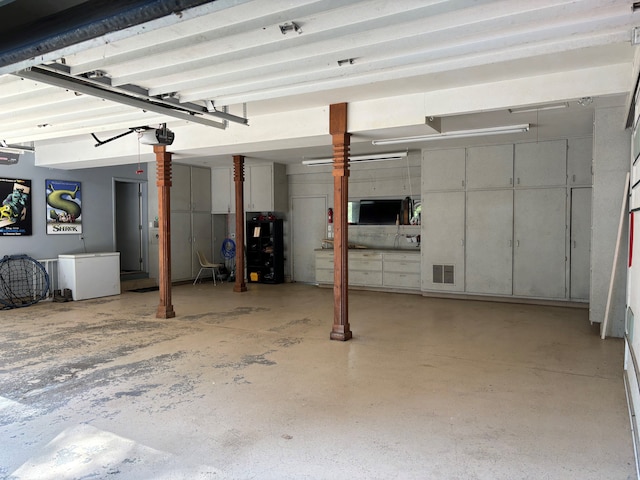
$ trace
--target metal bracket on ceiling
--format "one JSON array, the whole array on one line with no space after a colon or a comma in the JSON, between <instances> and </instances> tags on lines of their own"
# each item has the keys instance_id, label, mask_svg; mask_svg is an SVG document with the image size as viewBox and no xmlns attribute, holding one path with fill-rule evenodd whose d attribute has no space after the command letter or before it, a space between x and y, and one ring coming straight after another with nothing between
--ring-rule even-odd
<instances>
[{"instance_id":1,"label":"metal bracket on ceiling","mask_svg":"<svg viewBox=\"0 0 640 480\"><path fill-rule=\"evenodd\" d=\"M147 111L150 111L182 120L226 130L228 123L216 121L212 117L221 118L225 120L247 125L248 119L215 110L211 111L201 105L187 102L181 104L175 95L150 96L147 89L134 85L112 86L111 80L105 73L75 76L70 73L70 66L54 63L18 71L15 75L42 83L67 89L77 93L89 95Z\"/></svg>"}]
</instances>

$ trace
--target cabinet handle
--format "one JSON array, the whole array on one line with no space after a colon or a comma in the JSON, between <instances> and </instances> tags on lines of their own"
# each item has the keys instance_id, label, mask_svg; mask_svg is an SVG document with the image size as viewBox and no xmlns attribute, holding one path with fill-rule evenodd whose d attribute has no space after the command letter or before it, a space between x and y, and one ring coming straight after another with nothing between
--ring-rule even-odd
<instances>
[{"instance_id":1,"label":"cabinet handle","mask_svg":"<svg viewBox=\"0 0 640 480\"><path fill-rule=\"evenodd\" d=\"M518 176L517 181L518 186L520 183L520 179Z\"/></svg>"},{"instance_id":2,"label":"cabinet handle","mask_svg":"<svg viewBox=\"0 0 640 480\"><path fill-rule=\"evenodd\" d=\"M576 242L574 239L573 243L573 247L575 250L576 246Z\"/></svg>"},{"instance_id":3,"label":"cabinet handle","mask_svg":"<svg viewBox=\"0 0 640 480\"><path fill-rule=\"evenodd\" d=\"M513 240L509 239L508 244L509 247L512 247L512 241Z\"/></svg>"},{"instance_id":4,"label":"cabinet handle","mask_svg":"<svg viewBox=\"0 0 640 480\"><path fill-rule=\"evenodd\" d=\"M465 181L463 179L461 182L462 187L466 186L465 185Z\"/></svg>"},{"instance_id":5,"label":"cabinet handle","mask_svg":"<svg viewBox=\"0 0 640 480\"><path fill-rule=\"evenodd\" d=\"M516 240L516 247L519 247L519 240Z\"/></svg>"},{"instance_id":6,"label":"cabinet handle","mask_svg":"<svg viewBox=\"0 0 640 480\"><path fill-rule=\"evenodd\" d=\"M576 176L574 173L572 176L572 182L575 183L576 181Z\"/></svg>"},{"instance_id":7,"label":"cabinet handle","mask_svg":"<svg viewBox=\"0 0 640 480\"><path fill-rule=\"evenodd\" d=\"M509 181L509 185L513 185L513 177L510 177Z\"/></svg>"}]
</instances>

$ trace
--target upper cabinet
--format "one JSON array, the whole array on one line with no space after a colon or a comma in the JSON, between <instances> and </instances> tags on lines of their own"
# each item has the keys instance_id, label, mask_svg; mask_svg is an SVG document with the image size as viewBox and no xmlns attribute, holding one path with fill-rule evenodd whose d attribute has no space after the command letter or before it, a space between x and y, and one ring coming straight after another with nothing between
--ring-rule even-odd
<instances>
[{"instance_id":1,"label":"upper cabinet","mask_svg":"<svg viewBox=\"0 0 640 480\"><path fill-rule=\"evenodd\" d=\"M570 139L568 142L567 161L568 175L568 185L572 185L588 186L592 185L592 163L593 141L591 137L583 138Z\"/></svg>"},{"instance_id":2,"label":"upper cabinet","mask_svg":"<svg viewBox=\"0 0 640 480\"><path fill-rule=\"evenodd\" d=\"M465 148L460 149L439 150L431 151L424 151L423 155L422 172L422 191L460 190L465 188Z\"/></svg>"},{"instance_id":3,"label":"upper cabinet","mask_svg":"<svg viewBox=\"0 0 640 480\"><path fill-rule=\"evenodd\" d=\"M517 144L515 146L515 187L552 186L566 185L567 177L567 140L558 140L556 141L551 141Z\"/></svg>"},{"instance_id":4,"label":"upper cabinet","mask_svg":"<svg viewBox=\"0 0 640 480\"><path fill-rule=\"evenodd\" d=\"M244 205L245 211L264 212L284 212L288 210L288 202L286 170L285 165L268 163L266 164L260 164L250 165L246 167L244 195Z\"/></svg>"},{"instance_id":5,"label":"upper cabinet","mask_svg":"<svg viewBox=\"0 0 640 480\"><path fill-rule=\"evenodd\" d=\"M245 165L244 194L244 210L254 212L284 212L288 210L288 190L287 186L286 169L284 165L272 163L262 163L264 164ZM211 183L213 192L211 198L211 212L215 214L235 213L235 185L233 177L233 167L214 167L211 172Z\"/></svg>"},{"instance_id":6,"label":"upper cabinet","mask_svg":"<svg viewBox=\"0 0 640 480\"><path fill-rule=\"evenodd\" d=\"M494 146L472 147L467 149L466 170L467 188L472 189L510 187L513 185L513 153L514 149L513 145L498 145Z\"/></svg>"},{"instance_id":7,"label":"upper cabinet","mask_svg":"<svg viewBox=\"0 0 640 480\"><path fill-rule=\"evenodd\" d=\"M211 185L212 189L211 202L211 213L216 214L226 214L235 212L235 186L233 176L233 167L216 167L211 169Z\"/></svg>"},{"instance_id":8,"label":"upper cabinet","mask_svg":"<svg viewBox=\"0 0 640 480\"><path fill-rule=\"evenodd\" d=\"M199 167L177 164L172 164L171 211L197 212L208 212L211 204L210 168Z\"/></svg>"}]
</instances>

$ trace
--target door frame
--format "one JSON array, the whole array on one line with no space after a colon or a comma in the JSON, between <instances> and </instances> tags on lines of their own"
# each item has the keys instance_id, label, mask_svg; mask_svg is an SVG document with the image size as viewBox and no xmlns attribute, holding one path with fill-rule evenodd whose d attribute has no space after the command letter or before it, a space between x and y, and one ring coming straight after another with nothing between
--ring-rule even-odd
<instances>
[{"instance_id":1,"label":"door frame","mask_svg":"<svg viewBox=\"0 0 640 480\"><path fill-rule=\"evenodd\" d=\"M140 193L138 205L140 217L140 223L142 227L139 233L141 258L142 258L141 272L145 273L149 272L148 250L149 233L148 228L144 228L148 223L148 181L145 179L134 179L130 178L112 177L112 245L113 251L116 251L117 238L116 223L116 187L117 183L133 183L138 184Z\"/></svg>"}]
</instances>

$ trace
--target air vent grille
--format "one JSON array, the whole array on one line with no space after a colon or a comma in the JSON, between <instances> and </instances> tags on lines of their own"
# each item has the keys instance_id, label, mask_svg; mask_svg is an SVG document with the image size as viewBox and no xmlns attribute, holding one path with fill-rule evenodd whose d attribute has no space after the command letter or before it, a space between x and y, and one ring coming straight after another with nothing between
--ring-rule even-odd
<instances>
[{"instance_id":1,"label":"air vent grille","mask_svg":"<svg viewBox=\"0 0 640 480\"><path fill-rule=\"evenodd\" d=\"M432 267L432 279L433 283L442 284L455 284L455 270L454 265L434 264Z\"/></svg>"}]
</instances>

